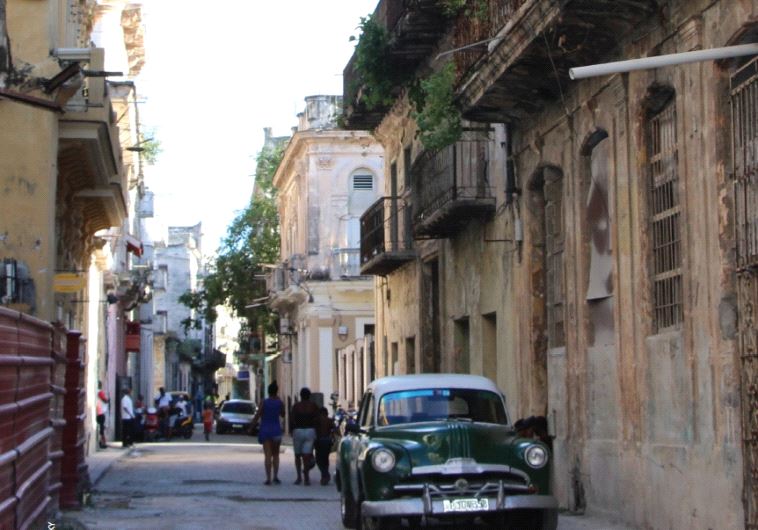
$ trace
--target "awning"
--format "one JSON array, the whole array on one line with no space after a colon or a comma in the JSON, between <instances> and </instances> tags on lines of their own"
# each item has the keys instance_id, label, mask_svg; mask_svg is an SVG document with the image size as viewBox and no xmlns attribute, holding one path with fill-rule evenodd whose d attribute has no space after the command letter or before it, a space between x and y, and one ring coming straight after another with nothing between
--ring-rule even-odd
<instances>
[{"instance_id":1,"label":"awning","mask_svg":"<svg viewBox=\"0 0 758 530\"><path fill-rule=\"evenodd\" d=\"M138 239L128 234L124 235L126 243L127 251L134 253L136 256L141 257L143 253L143 246L142 242Z\"/></svg>"}]
</instances>

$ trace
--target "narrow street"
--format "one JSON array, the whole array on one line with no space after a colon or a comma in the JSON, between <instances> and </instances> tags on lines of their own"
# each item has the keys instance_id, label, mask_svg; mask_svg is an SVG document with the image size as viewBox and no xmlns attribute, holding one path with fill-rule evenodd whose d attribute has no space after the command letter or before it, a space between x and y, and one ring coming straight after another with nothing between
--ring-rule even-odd
<instances>
[{"instance_id":1,"label":"narrow street","mask_svg":"<svg viewBox=\"0 0 758 530\"><path fill-rule=\"evenodd\" d=\"M245 435L211 435L211 442L204 442L201 432L196 431L192 439L142 444L112 465L94 488L89 507L82 511L67 514L89 528L128 529L160 528L167 529L253 528L262 529L307 528L312 529L341 529L337 491L333 484L322 486L318 484L318 472L311 472L316 478L309 487L295 485L294 459L291 447L284 447L281 455L280 486L263 486L265 478L262 448L255 439Z\"/></svg>"},{"instance_id":2,"label":"narrow street","mask_svg":"<svg viewBox=\"0 0 758 530\"><path fill-rule=\"evenodd\" d=\"M263 450L255 439L245 435L212 435L210 442L205 442L197 430L191 440L141 444L115 461L95 484L87 507L81 511L66 512L58 528L117 529L143 529L150 528L173 529L281 529L340 530L339 495L333 483L322 487L316 478L309 487L293 484L295 477L292 448L286 445L282 447L280 478L283 484L276 486L264 486ZM585 516L561 515L559 521L559 530L624 530L628 527L613 524L607 520ZM121 451L114 447L107 451ZM315 470L311 476L319 477Z\"/></svg>"}]
</instances>

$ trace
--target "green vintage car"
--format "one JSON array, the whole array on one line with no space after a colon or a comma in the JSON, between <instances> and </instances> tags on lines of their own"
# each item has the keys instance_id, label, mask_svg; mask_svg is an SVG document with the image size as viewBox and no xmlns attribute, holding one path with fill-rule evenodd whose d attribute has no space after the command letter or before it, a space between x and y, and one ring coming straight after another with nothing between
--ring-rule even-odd
<instances>
[{"instance_id":1,"label":"green vintage car","mask_svg":"<svg viewBox=\"0 0 758 530\"><path fill-rule=\"evenodd\" d=\"M546 445L536 440L518 437L509 421L503 394L491 380L480 376L453 374L418 374L380 378L371 383L363 396L357 422L349 426L339 445L336 481L340 493L342 522L347 528L372 528L391 527L403 521L411 525L435 525L442 522L488 524L498 528L555 529L557 525L557 502L550 490L550 452Z\"/></svg>"}]
</instances>

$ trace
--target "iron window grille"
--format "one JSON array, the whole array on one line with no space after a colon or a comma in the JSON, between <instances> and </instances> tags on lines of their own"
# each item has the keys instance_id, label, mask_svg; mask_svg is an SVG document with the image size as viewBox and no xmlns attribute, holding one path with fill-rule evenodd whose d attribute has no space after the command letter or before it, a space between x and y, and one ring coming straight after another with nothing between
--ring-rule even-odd
<instances>
[{"instance_id":1,"label":"iron window grille","mask_svg":"<svg viewBox=\"0 0 758 530\"><path fill-rule=\"evenodd\" d=\"M676 112L673 97L655 114L650 117L647 124L648 133L649 213L651 248L651 263L653 306L653 327L655 332L679 326L683 319L682 290L681 215L680 187L678 171L678 150L676 130Z\"/></svg>"}]
</instances>

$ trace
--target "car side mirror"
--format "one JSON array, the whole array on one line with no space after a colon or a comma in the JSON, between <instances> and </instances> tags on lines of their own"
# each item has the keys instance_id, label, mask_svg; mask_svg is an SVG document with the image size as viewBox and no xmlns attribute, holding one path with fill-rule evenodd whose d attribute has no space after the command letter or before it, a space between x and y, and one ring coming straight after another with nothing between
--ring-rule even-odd
<instances>
[{"instance_id":1,"label":"car side mirror","mask_svg":"<svg viewBox=\"0 0 758 530\"><path fill-rule=\"evenodd\" d=\"M345 428L345 432L349 434L360 434L362 431L360 425L357 423L353 423L351 422L346 424Z\"/></svg>"}]
</instances>

